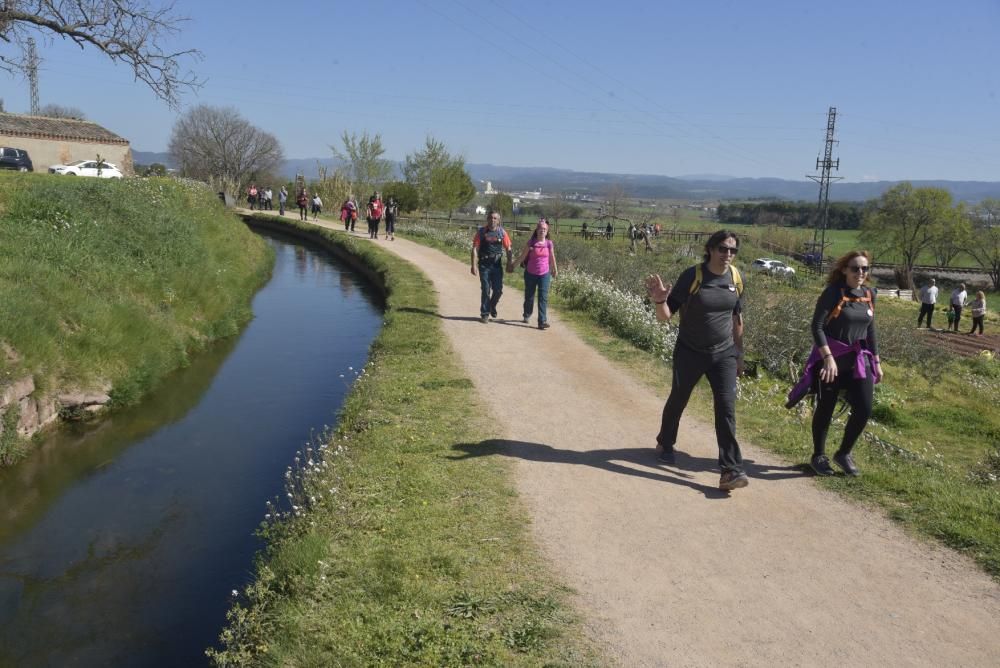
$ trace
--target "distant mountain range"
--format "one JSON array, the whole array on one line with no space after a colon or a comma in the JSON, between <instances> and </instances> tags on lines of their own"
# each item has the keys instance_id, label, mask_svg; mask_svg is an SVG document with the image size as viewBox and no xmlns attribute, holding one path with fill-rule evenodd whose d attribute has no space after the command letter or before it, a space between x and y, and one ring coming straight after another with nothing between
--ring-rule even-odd
<instances>
[{"instance_id":1,"label":"distant mountain range","mask_svg":"<svg viewBox=\"0 0 1000 668\"><path fill-rule=\"evenodd\" d=\"M544 167L516 167L471 163L466 168L475 182L490 181L494 189L510 192L531 191L553 192L600 196L616 185L621 185L629 196L641 198L668 198L704 200L773 198L796 201L817 199L819 186L811 181L796 181L773 178L741 178L710 174L700 174L677 177L657 175L617 174L586 172ZM910 181L916 187L932 186L949 190L955 199L975 203L986 197L1000 198L1000 182L930 180ZM878 197L899 182L895 181L853 182L837 182L830 187L830 199L836 201L862 201ZM292 179L298 172L315 179L320 164L332 171L343 163L334 158L286 159L281 171L282 176ZM134 162L147 165L158 162L169 167L174 166L167 153L133 151ZM396 164L397 173L401 173L400 163Z\"/></svg>"}]
</instances>

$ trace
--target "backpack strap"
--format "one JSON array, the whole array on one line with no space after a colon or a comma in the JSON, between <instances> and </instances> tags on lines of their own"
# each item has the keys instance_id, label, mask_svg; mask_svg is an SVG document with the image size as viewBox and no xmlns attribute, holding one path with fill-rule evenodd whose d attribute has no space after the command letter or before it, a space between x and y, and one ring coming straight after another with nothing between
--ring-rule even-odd
<instances>
[{"instance_id":1,"label":"backpack strap","mask_svg":"<svg viewBox=\"0 0 1000 668\"><path fill-rule=\"evenodd\" d=\"M836 306L827 318L826 323L830 322L841 314L843 308L846 303L867 303L874 314L874 302L870 289L866 287L863 288L864 293L864 297L855 297L847 295L846 289L841 288L841 298Z\"/></svg>"},{"instance_id":2,"label":"backpack strap","mask_svg":"<svg viewBox=\"0 0 1000 668\"><path fill-rule=\"evenodd\" d=\"M700 262L695 268L695 277L691 285L689 292L690 296L696 294L699 290L703 281L703 270L702 265ZM734 265L730 265L730 269L733 282L735 285L738 297L742 295L744 286L741 274Z\"/></svg>"}]
</instances>

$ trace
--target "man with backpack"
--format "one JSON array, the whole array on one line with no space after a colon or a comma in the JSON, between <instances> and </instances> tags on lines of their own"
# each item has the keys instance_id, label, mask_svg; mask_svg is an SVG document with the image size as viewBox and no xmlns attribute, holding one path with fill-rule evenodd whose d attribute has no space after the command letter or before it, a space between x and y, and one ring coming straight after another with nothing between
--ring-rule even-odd
<instances>
[{"instance_id":1,"label":"man with backpack","mask_svg":"<svg viewBox=\"0 0 1000 668\"><path fill-rule=\"evenodd\" d=\"M481 288L480 322L487 323L490 317L497 318L497 305L502 294L504 270L503 257L505 253L509 265L513 260L511 239L501 225L501 215L497 212L489 212L487 216L487 224L479 228L474 236L471 254L471 272L473 276L479 275Z\"/></svg>"}]
</instances>

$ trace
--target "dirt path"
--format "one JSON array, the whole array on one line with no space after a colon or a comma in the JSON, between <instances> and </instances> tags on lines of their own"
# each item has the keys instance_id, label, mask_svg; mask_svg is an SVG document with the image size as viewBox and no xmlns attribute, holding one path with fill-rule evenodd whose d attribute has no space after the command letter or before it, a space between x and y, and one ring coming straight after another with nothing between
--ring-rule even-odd
<instances>
[{"instance_id":1,"label":"dirt path","mask_svg":"<svg viewBox=\"0 0 1000 668\"><path fill-rule=\"evenodd\" d=\"M478 322L478 282L466 265L426 247L399 239L377 242L420 267L432 279L439 294L441 323L470 378L497 418L504 441L460 445L471 456L505 456L517 460L517 486L531 512L535 537L566 582L575 588L592 636L603 642L611 659L624 666L798 665L809 666L1000 666L1000 587L967 560L950 551L916 541L878 513L845 502L743 441L752 485L729 496L717 491L716 448L712 426L686 418L682 424L677 467L659 465L651 452L668 386L653 394L588 347L552 313L548 332L520 322L522 294L507 287L499 306L500 322Z\"/></svg>"}]
</instances>

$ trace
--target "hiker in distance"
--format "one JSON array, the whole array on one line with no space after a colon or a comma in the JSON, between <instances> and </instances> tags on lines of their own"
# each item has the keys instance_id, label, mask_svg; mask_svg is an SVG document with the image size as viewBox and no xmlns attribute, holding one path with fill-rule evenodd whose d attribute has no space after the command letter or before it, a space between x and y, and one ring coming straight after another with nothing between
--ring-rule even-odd
<instances>
[{"instance_id":1,"label":"hiker in distance","mask_svg":"<svg viewBox=\"0 0 1000 668\"><path fill-rule=\"evenodd\" d=\"M721 474L719 488L726 491L748 486L749 480L744 470L740 447L736 438L735 405L738 375L743 367L742 276L732 262L739 249L738 235L727 230L718 230L705 243L704 262L682 271L675 286L664 285L659 275L650 275L645 282L659 322L667 321L679 310L682 314L673 357L672 388L663 410L660 432L656 439L660 462L675 465L675 451L680 419L695 386L703 376L707 376L713 395L716 433Z\"/></svg>"},{"instance_id":2,"label":"hiker in distance","mask_svg":"<svg viewBox=\"0 0 1000 668\"><path fill-rule=\"evenodd\" d=\"M517 261L518 266L524 267L525 295L522 319L526 325L529 321L533 311L536 291L538 295L538 328L542 330L548 329L547 312L548 297L550 282L558 275L554 245L548 235L549 229L548 221L544 217L539 219L536 228ZM515 263L511 262L507 268L507 272L513 272Z\"/></svg>"},{"instance_id":3,"label":"hiker in distance","mask_svg":"<svg viewBox=\"0 0 1000 668\"><path fill-rule=\"evenodd\" d=\"M479 275L481 290L480 319L481 323L487 323L490 317L497 319L497 305L502 294L504 270L502 257L506 254L507 263L511 264L513 257L510 237L501 225L501 215L497 212L489 212L486 218L487 224L479 228L474 236L471 254L471 275Z\"/></svg>"},{"instance_id":4,"label":"hiker in distance","mask_svg":"<svg viewBox=\"0 0 1000 668\"><path fill-rule=\"evenodd\" d=\"M829 476L835 473L825 453L825 442L840 392L844 391L850 410L841 445L832 459L848 476L859 476L859 471L852 457L852 450L872 414L873 387L882 377L875 327L875 292L864 285L870 270L870 254L866 251L854 250L837 259L827 278L827 285L817 301L811 325L814 347L807 361L802 378L790 392L786 407L792 407L811 390L817 394L812 424L814 452L810 464L817 475Z\"/></svg>"}]
</instances>

